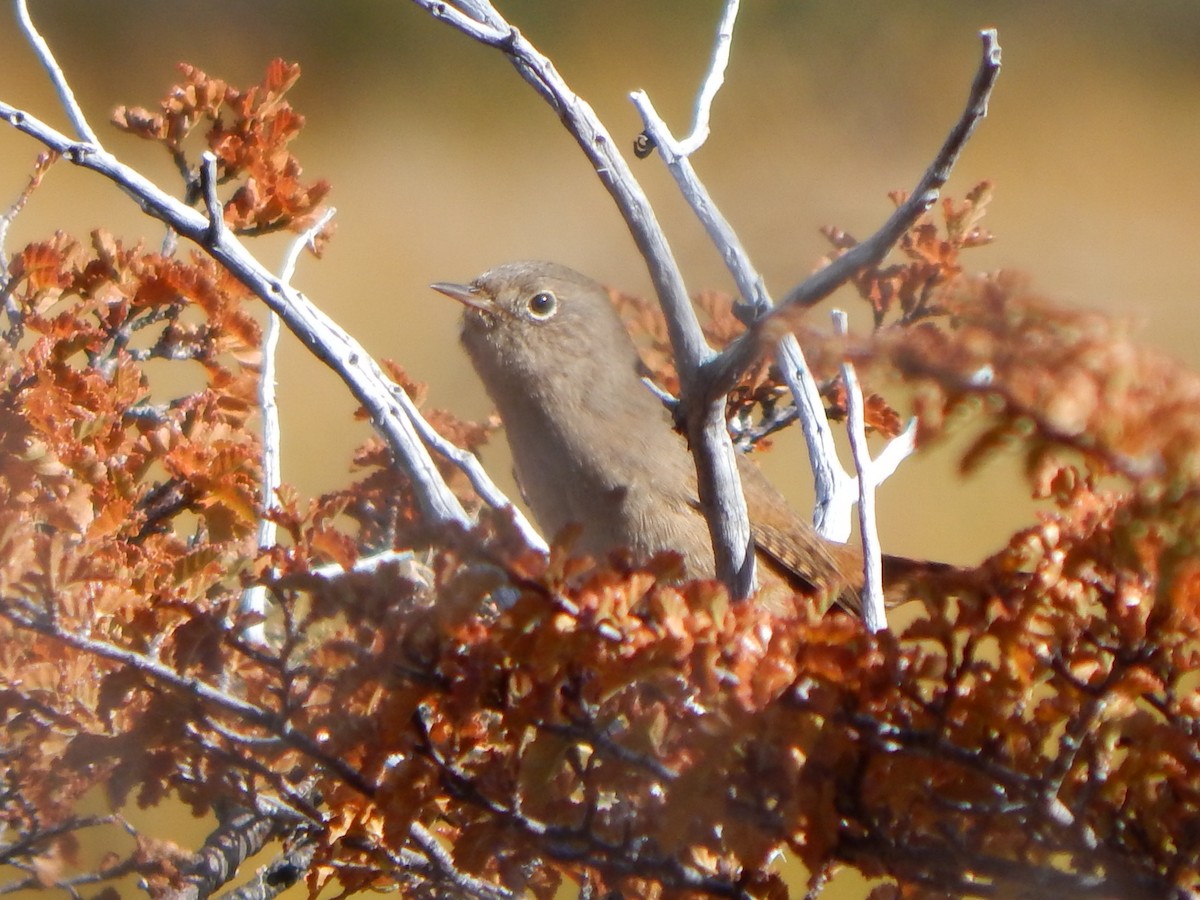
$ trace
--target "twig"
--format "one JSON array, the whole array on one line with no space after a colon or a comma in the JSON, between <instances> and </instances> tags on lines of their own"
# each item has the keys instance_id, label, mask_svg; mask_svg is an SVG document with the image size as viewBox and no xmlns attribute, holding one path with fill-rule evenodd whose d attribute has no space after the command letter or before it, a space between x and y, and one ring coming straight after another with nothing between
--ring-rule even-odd
<instances>
[{"instance_id":1,"label":"twig","mask_svg":"<svg viewBox=\"0 0 1200 900\"><path fill-rule=\"evenodd\" d=\"M263 340L263 356L259 395L260 407L263 424L263 504L267 511L278 508L277 493L282 483L281 466L281 436L276 387L276 356L280 335L280 318L274 310L268 310L267 324ZM336 208L330 206L316 221L289 245L279 274L283 283L290 284L303 248L307 246L315 248L315 240L336 214ZM259 530L259 548L264 549L274 543L276 524L264 517Z\"/></svg>"},{"instance_id":2,"label":"twig","mask_svg":"<svg viewBox=\"0 0 1200 900\"><path fill-rule=\"evenodd\" d=\"M739 0L727 0L715 41L708 74L698 95L692 133L679 142L678 150L681 156L688 157L705 142L709 134L709 122L712 103L724 82L724 77L728 62L733 29L740 5Z\"/></svg>"},{"instance_id":3,"label":"twig","mask_svg":"<svg viewBox=\"0 0 1200 900\"><path fill-rule=\"evenodd\" d=\"M901 433L887 443L883 450L874 457L872 464L873 479L877 487L894 474L902 461L915 452L918 422L916 418L911 418Z\"/></svg>"},{"instance_id":4,"label":"twig","mask_svg":"<svg viewBox=\"0 0 1200 900\"><path fill-rule=\"evenodd\" d=\"M858 493L857 482L840 463L819 388L794 334L787 332L777 346L778 363L793 396L808 450L815 488L814 524L824 537L844 542L850 538L852 509ZM682 142L676 141L645 92L635 92L630 96L641 114L647 134L657 147L684 196L698 216L726 263L741 293L761 317L773 306L762 279L733 229L718 208L691 165ZM912 450L911 437L884 452L889 460L894 462L886 475ZM728 6L721 33L733 26ZM714 82L719 86L720 82L710 73L703 90L709 91ZM884 466L876 466L874 470L883 481Z\"/></svg>"},{"instance_id":5,"label":"twig","mask_svg":"<svg viewBox=\"0 0 1200 900\"><path fill-rule=\"evenodd\" d=\"M39 155L33 171L25 187L7 210L0 217L0 291L4 291L4 299L7 306L10 296L6 290L10 279L9 268L9 260L6 247L9 228L24 208L35 190L40 186L46 174L58 157L56 153L48 152ZM13 310L8 309L11 318Z\"/></svg>"},{"instance_id":6,"label":"twig","mask_svg":"<svg viewBox=\"0 0 1200 900\"><path fill-rule=\"evenodd\" d=\"M863 554L864 583L860 597L863 620L869 632L879 632L887 629L882 580L882 556L875 514L875 483L865 429L865 415L863 397L854 366L849 360L842 362L841 371L846 391L847 429L851 450L858 476L858 511ZM832 316L836 333L846 335L848 326L846 314L840 310L833 310Z\"/></svg>"},{"instance_id":7,"label":"twig","mask_svg":"<svg viewBox=\"0 0 1200 900\"><path fill-rule=\"evenodd\" d=\"M19 22L26 36L50 77L55 89L79 139L90 144L97 150L103 149L99 139L88 123L63 73L47 43L35 27L28 10L27 0L16 0L16 10Z\"/></svg>"},{"instance_id":8,"label":"twig","mask_svg":"<svg viewBox=\"0 0 1200 900\"><path fill-rule=\"evenodd\" d=\"M780 371L793 396L802 433L805 439L814 483L813 527L824 537L841 542L848 541L850 534L850 515L855 488L854 479L841 464L819 387L794 334L789 333L781 341L776 352Z\"/></svg>"},{"instance_id":9,"label":"twig","mask_svg":"<svg viewBox=\"0 0 1200 900\"><path fill-rule=\"evenodd\" d=\"M434 873L443 881L455 885L467 896L477 897L481 900L512 900L516 895L508 889L471 876L457 867L450 853L446 851L431 832L419 822L412 822L409 831L409 837L419 848L425 856Z\"/></svg>"},{"instance_id":10,"label":"twig","mask_svg":"<svg viewBox=\"0 0 1200 900\"><path fill-rule=\"evenodd\" d=\"M508 512L529 546L543 553L548 553L547 543L530 521L493 482L475 454L458 447L438 433L422 415L406 392L397 389L395 397L425 444L437 452L464 472L479 497L491 507Z\"/></svg>"},{"instance_id":11,"label":"twig","mask_svg":"<svg viewBox=\"0 0 1200 900\"><path fill-rule=\"evenodd\" d=\"M207 240L213 243L228 232L224 222L224 208L217 195L217 174L216 170L217 158L211 151L206 151L201 155L200 173L201 194L208 217Z\"/></svg>"},{"instance_id":12,"label":"twig","mask_svg":"<svg viewBox=\"0 0 1200 900\"><path fill-rule=\"evenodd\" d=\"M664 310L681 386L681 396L690 443L696 460L699 494L713 540L717 575L736 597L747 597L753 585L754 558L746 508L724 415L724 398L705 391L700 381L703 365L716 355L706 342L674 256L646 195L592 107L571 90L550 61L501 16L487 0L471 0L457 8L439 0L413 0L419 6L479 42L505 53L525 80L548 102L594 167L599 178L618 207L645 262Z\"/></svg>"},{"instance_id":13,"label":"twig","mask_svg":"<svg viewBox=\"0 0 1200 900\"><path fill-rule=\"evenodd\" d=\"M261 370L259 380L259 405L262 424L262 472L261 489L263 513L258 523L257 546L261 553L276 543L277 525L270 514L278 508L278 491L282 484L282 439L276 388L276 356L280 334L280 318L274 310L269 310L263 339ZM243 590L239 606L240 615L252 621L243 628L243 636L248 642L266 646L265 621L267 606L265 585L257 584ZM307 229L291 242L285 254L279 277L283 284L290 284L304 246L313 246L316 237L336 214L336 208L330 207ZM205 153L205 166L211 154Z\"/></svg>"},{"instance_id":14,"label":"twig","mask_svg":"<svg viewBox=\"0 0 1200 900\"><path fill-rule=\"evenodd\" d=\"M312 577L328 583L333 583L349 575L373 574L385 565L398 565L415 562L415 555L410 551L385 550L356 560L349 569L338 563L333 563L316 567L306 573L308 577Z\"/></svg>"}]
</instances>

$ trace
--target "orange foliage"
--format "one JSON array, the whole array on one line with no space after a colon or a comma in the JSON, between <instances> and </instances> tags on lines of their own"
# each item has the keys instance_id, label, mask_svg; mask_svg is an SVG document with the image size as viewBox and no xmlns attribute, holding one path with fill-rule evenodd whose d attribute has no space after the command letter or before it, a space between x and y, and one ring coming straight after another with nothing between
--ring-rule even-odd
<instances>
[{"instance_id":1,"label":"orange foliage","mask_svg":"<svg viewBox=\"0 0 1200 900\"><path fill-rule=\"evenodd\" d=\"M262 84L242 91L189 65L180 64L183 83L173 88L160 104L160 113L152 113L143 108L118 107L113 113L113 123L126 132L163 144L187 179L191 201L197 200L198 178L186 159L184 144L197 124L209 123L203 140L216 157L220 182L240 182L240 186L225 206L225 222L240 234L260 234L284 228L303 232L317 217L317 207L329 191L328 182L301 183L302 167L286 147L302 128L305 120L282 98L300 77L300 66L277 59L270 64Z\"/></svg>"},{"instance_id":2,"label":"orange foliage","mask_svg":"<svg viewBox=\"0 0 1200 900\"><path fill-rule=\"evenodd\" d=\"M777 618L707 582L675 583L679 560L576 560L560 545L545 559L527 549L504 516L484 511L472 532L426 527L379 443L360 452L361 481L306 503L285 487L277 518L287 542L255 556L259 443L253 436L258 330L246 312L246 291L206 257L169 258L97 232L87 246L60 234L14 254L3 290L7 326L0 349L0 863L23 867L22 886L56 886L80 872L104 883L136 871L156 897L195 882L201 858L164 835L137 834L121 810L178 800L229 825L239 809L312 855L291 873L315 892L325 887L550 897L564 882L632 896L788 896L772 860L783 850L818 877L840 864L886 880L894 896L1028 895L1182 897L1200 889L1200 704L1198 696L1200 378L1134 345L1110 321L1036 300L1016 278L969 276L957 254L981 240L982 187L964 205L944 204L941 230L923 220L899 247L907 262L861 272L854 281L880 326L869 339L812 346L826 372L848 351L871 381L914 389L926 441L955 426L982 430L967 466L1001 443L1027 453L1030 490L1055 506L976 569L937 572L913 588L910 625L874 637L844 613ZM201 119L229 177L260 192L244 214L232 200L226 215L248 228L292 227L312 214L313 195L292 192L298 167L282 148L300 121L280 99L296 71L276 64L261 87L241 93L190 68L159 114L121 111L123 125L176 151ZM264 582L274 596L266 645L248 642L236 609L243 586ZM645 306L623 298L652 369L670 386L659 323ZM737 408L784 403L766 362L742 382ZM91 869L78 852L80 833L103 827L122 848ZM382 549L402 551L373 570L331 575L319 565ZM726 341L738 332L728 299L706 295L709 333ZM492 429L433 415L441 433L473 447ZM157 384L151 360L198 376L191 391ZM87 817L78 803L102 786L113 814ZM877 400L877 427L894 429L893 408Z\"/></svg>"}]
</instances>

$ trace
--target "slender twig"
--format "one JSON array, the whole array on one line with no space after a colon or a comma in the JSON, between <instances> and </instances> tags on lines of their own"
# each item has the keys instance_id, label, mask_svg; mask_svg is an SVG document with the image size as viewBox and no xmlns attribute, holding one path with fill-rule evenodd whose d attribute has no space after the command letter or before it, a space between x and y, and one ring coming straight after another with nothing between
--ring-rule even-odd
<instances>
[{"instance_id":1,"label":"slender twig","mask_svg":"<svg viewBox=\"0 0 1200 900\"><path fill-rule=\"evenodd\" d=\"M753 585L754 563L748 517L724 415L724 397L704 390L699 380L704 365L716 355L706 343L673 253L646 195L613 140L589 104L573 92L549 60L485 0L469 0L456 7L439 0L413 0L420 7L474 39L506 54L523 78L547 101L584 153L617 206L645 262L664 311L681 385L681 404L697 468L699 495L713 541L717 575L737 598L748 596Z\"/></svg>"},{"instance_id":2,"label":"slender twig","mask_svg":"<svg viewBox=\"0 0 1200 900\"><path fill-rule=\"evenodd\" d=\"M277 492L282 484L281 461L281 435L276 386L277 352L281 329L280 318L274 310L268 310L268 314L262 352L263 356L259 390L259 402L263 425L263 502L266 512L278 508ZM330 206L313 224L289 244L280 272L280 281L290 285L303 248L307 246L316 248L315 240L336 214L336 208ZM258 544L261 551L275 542L276 523L265 517L260 524Z\"/></svg>"},{"instance_id":3,"label":"slender twig","mask_svg":"<svg viewBox=\"0 0 1200 900\"><path fill-rule=\"evenodd\" d=\"M114 814L73 817L53 824L41 825L29 831L17 831L15 838L0 844L0 861L9 864L23 856L38 855L46 852L47 847L57 840L83 830L106 826L119 825L132 834L132 828L121 816Z\"/></svg>"},{"instance_id":4,"label":"slender twig","mask_svg":"<svg viewBox=\"0 0 1200 900\"><path fill-rule=\"evenodd\" d=\"M712 104L724 81L724 76L728 63L733 30L739 8L739 0L727 0L717 32L708 74L703 83L697 99L693 128L690 134L679 142L679 154L686 157L703 145L709 134L709 122Z\"/></svg>"},{"instance_id":5,"label":"slender twig","mask_svg":"<svg viewBox=\"0 0 1200 900\"><path fill-rule=\"evenodd\" d=\"M19 22L29 42L45 68L79 139L90 144L98 150L103 149L99 139L88 123L72 90L47 43L36 28L29 13L27 0L16 0L15 6Z\"/></svg>"},{"instance_id":6,"label":"slender twig","mask_svg":"<svg viewBox=\"0 0 1200 900\"><path fill-rule=\"evenodd\" d=\"M495 484L485 470L475 454L458 447L438 433L422 415L406 392L396 390L396 399L425 443L464 472L479 497L490 506L510 514L515 524L529 546L543 553L548 552L548 545L531 522L507 497Z\"/></svg>"},{"instance_id":7,"label":"slender twig","mask_svg":"<svg viewBox=\"0 0 1200 900\"><path fill-rule=\"evenodd\" d=\"M228 232L224 219L224 209L217 192L217 157L210 151L202 152L200 167L200 178L201 194L208 217L207 238L210 242L215 242Z\"/></svg>"},{"instance_id":8,"label":"slender twig","mask_svg":"<svg viewBox=\"0 0 1200 900\"><path fill-rule=\"evenodd\" d=\"M350 575L372 574L385 565L391 564L398 565L414 562L416 556L410 551L387 550L358 559L348 569L339 563L332 563L316 567L307 573L305 577L311 577L331 583Z\"/></svg>"},{"instance_id":9,"label":"slender twig","mask_svg":"<svg viewBox=\"0 0 1200 900\"><path fill-rule=\"evenodd\" d=\"M846 392L847 428L851 451L858 475L858 511L863 554L864 583L860 598L863 619L868 631L877 632L887 629L882 580L882 556L875 514L875 482L872 476L872 462L867 444L863 395L853 364L847 360L840 366ZM835 309L832 314L836 334L845 335L848 327L846 313Z\"/></svg>"},{"instance_id":10,"label":"slender twig","mask_svg":"<svg viewBox=\"0 0 1200 900\"><path fill-rule=\"evenodd\" d=\"M14 202L0 217L0 292L3 292L5 304L7 308L10 295L7 289L10 279L7 246L8 231L14 221L25 207L33 193L40 185L53 164L59 156L51 151L39 155L31 175L25 187ZM9 307L8 311L11 319L14 311Z\"/></svg>"},{"instance_id":11,"label":"slender twig","mask_svg":"<svg viewBox=\"0 0 1200 900\"><path fill-rule=\"evenodd\" d=\"M418 822L413 822L409 830L409 837L423 853L434 871L441 880L455 885L462 890L463 895L475 897L481 900L512 900L517 895L507 888L487 882L469 875L457 867L451 854L439 843L434 835L424 826Z\"/></svg>"},{"instance_id":12,"label":"slender twig","mask_svg":"<svg viewBox=\"0 0 1200 900\"><path fill-rule=\"evenodd\" d=\"M269 310L262 345L262 359L258 390L262 432L262 475L261 480L262 514L258 523L257 546L261 553L276 543L277 525L270 513L278 509L278 492L282 484L282 438L276 388L276 357L281 328L280 318L274 310ZM267 610L266 585L256 584L245 589L240 597L239 612L249 623L243 628L243 635L247 641L265 646L267 642L264 619ZM315 239L336 214L336 208L330 207L307 229L289 244L279 274L281 283L290 284L304 246L315 246Z\"/></svg>"},{"instance_id":13,"label":"slender twig","mask_svg":"<svg viewBox=\"0 0 1200 900\"><path fill-rule=\"evenodd\" d=\"M775 351L779 368L796 404L798 419L806 443L814 484L813 522L818 533L827 538L841 542L848 541L851 530L850 516L855 488L854 479L840 462L833 434L817 383L794 334L787 334Z\"/></svg>"}]
</instances>

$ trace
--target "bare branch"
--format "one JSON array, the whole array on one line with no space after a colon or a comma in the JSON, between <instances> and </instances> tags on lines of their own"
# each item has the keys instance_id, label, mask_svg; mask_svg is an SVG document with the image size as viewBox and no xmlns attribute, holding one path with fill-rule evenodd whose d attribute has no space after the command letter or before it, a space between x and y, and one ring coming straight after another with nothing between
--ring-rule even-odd
<instances>
[{"instance_id":1,"label":"bare branch","mask_svg":"<svg viewBox=\"0 0 1200 900\"><path fill-rule=\"evenodd\" d=\"M901 433L887 443L885 447L872 461L872 478L876 485L880 485L895 473L902 461L912 455L916 448L916 439L918 422L916 418L911 418Z\"/></svg>"},{"instance_id":2,"label":"bare branch","mask_svg":"<svg viewBox=\"0 0 1200 900\"><path fill-rule=\"evenodd\" d=\"M428 860L429 865L440 881L456 885L468 896L479 898L479 900L511 900L517 895L507 889L470 876L457 868L450 853L446 851L431 832L417 821L410 826L409 837L420 849Z\"/></svg>"},{"instance_id":3,"label":"bare branch","mask_svg":"<svg viewBox=\"0 0 1200 900\"><path fill-rule=\"evenodd\" d=\"M841 370L846 392L847 418L847 432L858 478L858 507L863 556L864 581L860 599L864 623L870 632L879 632L887 628L882 579L882 555L875 516L874 492L875 485L871 476L872 462L867 444L863 396L853 364L844 360ZM847 316L842 310L834 310L832 314L836 333L843 335L847 334Z\"/></svg>"},{"instance_id":4,"label":"bare branch","mask_svg":"<svg viewBox=\"0 0 1200 900\"><path fill-rule=\"evenodd\" d=\"M811 276L787 294L780 306L768 315L759 318L749 330L715 359L705 365L702 382L706 397L721 396L735 383L739 375L758 358L763 346L774 343L783 332L790 331L789 320L800 311L823 299L865 267L879 262L896 242L936 200L962 150L977 124L987 113L988 100L1000 70L1001 54L996 31L989 28L981 32L983 47L982 57L963 112L930 166L912 193L894 212L877 232Z\"/></svg>"},{"instance_id":5,"label":"bare branch","mask_svg":"<svg viewBox=\"0 0 1200 900\"><path fill-rule=\"evenodd\" d=\"M839 462L832 432L814 376L794 335L788 332L780 341L776 353L781 370L794 398L806 444L815 487L814 522L821 535L844 542L850 535L850 503L838 502L853 491L853 479ZM641 114L646 134L657 147L685 199L691 206L724 260L743 298L763 317L773 306L764 282L737 235L697 175L681 142L676 141L645 91L631 93L631 99ZM730 4L717 41L733 23L737 4ZM703 89L708 91L713 80L711 74Z\"/></svg>"},{"instance_id":6,"label":"bare branch","mask_svg":"<svg viewBox=\"0 0 1200 900\"><path fill-rule=\"evenodd\" d=\"M843 500L854 491L854 480L839 460L833 435L817 383L794 334L789 334L780 341L776 351L777 363L795 402L800 426L806 442L815 488L813 520L816 530L824 537L842 542L848 541L850 533L850 503Z\"/></svg>"},{"instance_id":7,"label":"bare branch","mask_svg":"<svg viewBox=\"0 0 1200 900\"><path fill-rule=\"evenodd\" d=\"M264 452L263 457L263 501L265 510L277 508L277 492L282 483L281 466L281 440L276 388L276 356L280 333L280 318L274 310L269 310L262 351L263 355L259 400L263 425ZM316 221L289 245L280 272L280 278L283 283L290 284L303 248L307 246L315 248L315 240L336 214L336 208L330 206ZM276 527L274 522L264 518L261 525L258 539L260 550L274 543Z\"/></svg>"},{"instance_id":8,"label":"bare branch","mask_svg":"<svg viewBox=\"0 0 1200 900\"><path fill-rule=\"evenodd\" d=\"M728 63L733 29L740 5L739 0L727 0L714 44L713 54L708 74L698 95L692 133L679 142L679 151L682 156L688 156L703 145L709 134L709 122L712 103L724 82L724 75Z\"/></svg>"},{"instance_id":9,"label":"bare branch","mask_svg":"<svg viewBox=\"0 0 1200 900\"><path fill-rule=\"evenodd\" d=\"M529 546L543 553L548 552L548 545L529 520L493 482L475 455L458 447L438 433L421 414L407 393L397 387L395 397L425 444L458 467L467 477L476 493L491 507L508 512Z\"/></svg>"},{"instance_id":10,"label":"bare branch","mask_svg":"<svg viewBox=\"0 0 1200 900\"><path fill-rule=\"evenodd\" d=\"M208 232L207 239L211 242L215 242L227 230L224 221L224 209L217 193L217 174L216 170L217 158L211 151L205 151L201 156L200 171L200 180L201 192L208 218Z\"/></svg>"},{"instance_id":11,"label":"bare branch","mask_svg":"<svg viewBox=\"0 0 1200 900\"><path fill-rule=\"evenodd\" d=\"M263 340L261 369L259 379L259 404L262 427L262 469L261 490L263 513L258 523L257 548L263 551L276 544L277 525L268 513L278 508L277 495L282 483L282 439L276 389L276 356L280 334L280 318L274 310L269 310ZM244 589L239 606L239 614L255 619L242 630L246 641L266 646L264 617L267 609L265 585L257 584ZM290 284L304 246L314 246L315 239L336 214L336 208L330 207L307 229L291 242L285 254L279 277L282 283ZM206 191L206 205L212 206ZM212 154L205 154L205 167L208 157Z\"/></svg>"},{"instance_id":12,"label":"bare branch","mask_svg":"<svg viewBox=\"0 0 1200 900\"><path fill-rule=\"evenodd\" d=\"M26 36L48 73L63 106L79 139L92 145L99 150L102 146L97 136L88 123L64 75L47 43L36 28L29 13L27 0L16 0L15 6L19 22Z\"/></svg>"}]
</instances>

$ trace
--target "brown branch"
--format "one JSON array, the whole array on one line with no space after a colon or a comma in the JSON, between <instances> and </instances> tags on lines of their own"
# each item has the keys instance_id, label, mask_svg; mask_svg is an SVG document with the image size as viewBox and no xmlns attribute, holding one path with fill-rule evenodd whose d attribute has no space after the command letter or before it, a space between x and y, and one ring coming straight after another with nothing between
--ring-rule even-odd
<instances>
[{"instance_id":1,"label":"brown branch","mask_svg":"<svg viewBox=\"0 0 1200 900\"><path fill-rule=\"evenodd\" d=\"M364 796L373 796L376 786L365 775L342 760L324 752L316 741L276 713L233 696L200 679L182 674L152 657L63 629L49 614L38 615L32 607L10 598L0 598L0 615L18 627L49 637L77 650L131 669L163 687L200 701L244 721L271 731L288 745L321 765Z\"/></svg>"},{"instance_id":2,"label":"brown branch","mask_svg":"<svg viewBox=\"0 0 1200 900\"><path fill-rule=\"evenodd\" d=\"M183 887L160 895L163 900L196 900L210 896L220 887L234 878L239 868L246 860L260 852L266 844L282 832L284 824L275 816L265 816L246 809L239 809L225 820L213 831L182 873Z\"/></svg>"},{"instance_id":3,"label":"brown branch","mask_svg":"<svg viewBox=\"0 0 1200 900\"><path fill-rule=\"evenodd\" d=\"M260 868L249 882L237 888L219 895L218 900L270 900L302 880L312 864L316 849L315 842L301 839L266 866Z\"/></svg>"},{"instance_id":4,"label":"brown branch","mask_svg":"<svg viewBox=\"0 0 1200 900\"><path fill-rule=\"evenodd\" d=\"M17 626L61 642L77 650L129 668L166 689L176 691L241 720L266 730L366 798L374 798L378 790L375 783L344 760L323 751L316 740L292 725L285 716L240 699L194 677L183 675L152 657L62 629L51 613L39 613L32 604L0 597L0 615ZM253 844L264 845L279 829L277 818L239 810L228 828L218 828L205 844L210 856L200 859L191 884L175 897L179 900L210 895L213 888L229 880L237 863L254 854ZM513 900L508 890L475 878L455 868L453 862L423 825L416 821L409 828L409 839L421 852L423 857L406 862L405 869L422 871L429 879L447 882L482 900Z\"/></svg>"}]
</instances>

